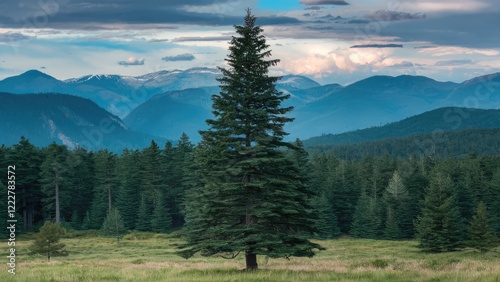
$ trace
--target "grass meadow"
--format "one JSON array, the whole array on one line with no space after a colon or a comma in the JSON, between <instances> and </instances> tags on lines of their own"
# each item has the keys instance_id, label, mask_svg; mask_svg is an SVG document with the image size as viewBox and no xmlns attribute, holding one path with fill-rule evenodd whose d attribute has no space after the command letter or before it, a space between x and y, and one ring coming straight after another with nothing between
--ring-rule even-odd
<instances>
[{"instance_id":1,"label":"grass meadow","mask_svg":"<svg viewBox=\"0 0 500 282\"><path fill-rule=\"evenodd\" d=\"M127 234L119 244L111 238L100 237L89 233L74 233L62 240L70 254L66 257L54 257L49 263L43 255L33 255L28 253L28 247L32 239L28 236L19 236L16 243L16 275L7 272L8 268L6 255L2 256L6 262L1 264L0 281L157 281L342 281L500 281L500 248L483 254L469 249L457 252L437 254L422 253L417 247L417 241L391 241L342 238L333 240L319 241L326 249L313 258L269 259L259 257L259 271L241 271L244 267L244 255L232 260L214 257L208 258L199 256L186 260L174 254L176 239L170 235L142 233ZM5 242L3 249L5 255L8 247Z\"/></svg>"}]
</instances>

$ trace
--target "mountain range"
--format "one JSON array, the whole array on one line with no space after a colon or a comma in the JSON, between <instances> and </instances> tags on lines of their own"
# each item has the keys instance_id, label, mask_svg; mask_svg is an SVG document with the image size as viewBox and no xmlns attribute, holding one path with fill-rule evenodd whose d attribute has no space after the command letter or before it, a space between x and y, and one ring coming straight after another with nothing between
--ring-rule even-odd
<instances>
[{"instance_id":1,"label":"mountain range","mask_svg":"<svg viewBox=\"0 0 500 282\"><path fill-rule=\"evenodd\" d=\"M278 90L291 95L284 105L296 108L290 115L296 119L284 128L290 133L289 140L297 138L306 139L310 137L347 132L395 122L428 111L440 108L453 106L484 109L500 109L500 72L475 78L461 83L439 82L427 77L403 75L395 77L385 76L375 76L344 86L337 84L321 85L307 77L296 75L285 75L277 84ZM162 71L135 77L115 75L90 75L62 81L41 72L34 70L0 81L0 91L18 94L43 93L58 93L69 94L91 100L119 122L123 122L122 128L133 135L143 134L126 140L138 140L146 136L156 136L172 140L176 139L185 131L195 143L201 139L196 131L206 128L205 120L211 117L211 95L219 93L217 78L222 76L217 69L201 68L182 70ZM31 95L19 103L33 104L35 96ZM0 113L0 120L7 120L3 109ZM34 110L27 107L22 112ZM0 143L9 143L0 139Z\"/></svg>"},{"instance_id":2,"label":"mountain range","mask_svg":"<svg viewBox=\"0 0 500 282\"><path fill-rule=\"evenodd\" d=\"M0 93L0 132L2 132L0 143L8 146L18 143L22 135L38 147L46 146L53 142L67 145L71 150L79 146L91 150L108 149L115 152L121 152L124 148L139 149L148 146L153 139L160 143L164 143L165 139L130 130L117 116L111 114L98 106L91 100L64 94L34 94L18 95L7 93Z\"/></svg>"},{"instance_id":3,"label":"mountain range","mask_svg":"<svg viewBox=\"0 0 500 282\"><path fill-rule=\"evenodd\" d=\"M315 146L320 145L329 146L345 144L354 144L377 141L386 139L406 137L432 133L436 136L445 132L468 129L489 129L500 128L500 110L496 109L491 109L487 110L483 109L466 108L456 107L447 107L429 111L400 121L380 126L337 134L328 134L303 140L304 145L309 146Z\"/></svg>"}]
</instances>

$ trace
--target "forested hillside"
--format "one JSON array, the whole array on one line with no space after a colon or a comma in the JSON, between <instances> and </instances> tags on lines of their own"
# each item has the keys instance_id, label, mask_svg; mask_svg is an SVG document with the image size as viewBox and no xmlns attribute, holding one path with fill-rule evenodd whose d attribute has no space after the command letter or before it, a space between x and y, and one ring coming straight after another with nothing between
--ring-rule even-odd
<instances>
[{"instance_id":1,"label":"forested hillside","mask_svg":"<svg viewBox=\"0 0 500 282\"><path fill-rule=\"evenodd\" d=\"M422 134L398 138L391 138L370 142L332 145L328 144L308 147L308 150L312 153L325 153L334 155L341 158L350 159L359 159L369 156L382 156L386 155L395 158L406 158L413 156L455 157L462 157L470 153L490 155L500 155L500 128L493 128L491 129L468 129L449 131L437 131L432 133Z\"/></svg>"},{"instance_id":2,"label":"forested hillside","mask_svg":"<svg viewBox=\"0 0 500 282\"><path fill-rule=\"evenodd\" d=\"M69 229L99 229L110 207L116 207L120 212L127 230L166 232L182 227L184 223L184 195L197 181L192 160L195 147L184 134L175 145L154 143L142 150L125 150L119 155L106 150L90 152L83 149L69 150L64 146L53 144L40 150L24 139L11 147L0 146L0 166L5 168L9 165L16 165L16 205L21 233L37 230L45 220L55 219L54 182L59 181L61 223ZM481 201L485 203L496 235L500 235L500 157L471 154L463 155L458 158L448 158L433 156L413 156L401 158L383 157L360 157L355 160L344 159L341 154L331 153L314 154L308 159L298 158L296 152L289 151L289 155L309 178L309 188L314 195L309 200L315 210L315 221L319 229L318 238L331 238L345 233L357 237L398 239L415 237L414 221L421 213L427 189L435 182L449 179L456 207L460 212L462 236L467 237L466 228L470 222L475 208ZM456 134L476 142L483 139L473 139L462 132ZM496 130L496 141L500 133Z\"/></svg>"},{"instance_id":3,"label":"forested hillside","mask_svg":"<svg viewBox=\"0 0 500 282\"><path fill-rule=\"evenodd\" d=\"M430 111L395 122L381 126L364 129L338 134L328 134L307 139L302 142L307 146L325 145L323 146L354 144L381 140L391 138L400 138L414 135L437 134L447 131L466 129L475 129L500 128L500 110L496 109L486 110L482 109L451 107L446 107Z\"/></svg>"}]
</instances>

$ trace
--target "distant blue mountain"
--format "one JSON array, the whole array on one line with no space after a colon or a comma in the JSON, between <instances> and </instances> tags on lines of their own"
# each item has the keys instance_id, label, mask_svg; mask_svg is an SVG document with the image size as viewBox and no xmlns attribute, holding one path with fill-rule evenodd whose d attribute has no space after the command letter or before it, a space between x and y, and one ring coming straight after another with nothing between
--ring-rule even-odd
<instances>
[{"instance_id":1,"label":"distant blue mountain","mask_svg":"<svg viewBox=\"0 0 500 282\"><path fill-rule=\"evenodd\" d=\"M46 146L53 142L66 145L71 149L79 146L93 151L106 148L119 153L125 148L145 148L154 139L161 144L165 139L130 130L118 117L109 113L90 100L64 94L34 94L18 95L6 93L0 93L0 143L8 146L18 143L22 135L36 146Z\"/></svg>"},{"instance_id":2,"label":"distant blue mountain","mask_svg":"<svg viewBox=\"0 0 500 282\"><path fill-rule=\"evenodd\" d=\"M500 72L472 79L462 83L440 82L426 77L405 75L395 77L387 76L375 76L344 86L337 84L321 85L305 76L285 75L277 84L277 89L291 96L283 105L296 108L289 116L296 119L285 127L290 140L297 138L305 139L325 134L335 134L382 125L397 121L435 109L451 106L486 109L500 108ZM29 93L55 92L69 94L89 99L109 112L124 120L127 126L136 131L171 139L177 139L183 131L189 134L195 142L199 139L198 130L206 128L205 120L211 117L211 95L219 93L217 78L221 76L219 70L207 68L194 68L186 70L161 71L136 77L115 75L89 75L78 78L61 81L38 71L29 71L23 74L0 81L0 91L22 94Z\"/></svg>"},{"instance_id":3,"label":"distant blue mountain","mask_svg":"<svg viewBox=\"0 0 500 282\"><path fill-rule=\"evenodd\" d=\"M307 139L303 141L306 146L352 144L382 140L392 138L398 138L423 134L430 134L434 133L437 136L443 132L466 129L487 129L496 128L500 129L500 109L491 109L487 110L479 109L455 107L446 107L430 111L404 119L400 121L391 123L381 126L364 129L337 134L328 134Z\"/></svg>"}]
</instances>

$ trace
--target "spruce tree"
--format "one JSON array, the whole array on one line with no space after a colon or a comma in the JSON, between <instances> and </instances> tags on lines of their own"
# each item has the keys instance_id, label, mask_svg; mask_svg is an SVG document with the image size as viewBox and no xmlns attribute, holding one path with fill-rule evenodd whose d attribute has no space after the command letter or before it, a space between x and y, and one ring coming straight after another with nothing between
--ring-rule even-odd
<instances>
[{"instance_id":1,"label":"spruce tree","mask_svg":"<svg viewBox=\"0 0 500 282\"><path fill-rule=\"evenodd\" d=\"M126 232L126 230L120 213L118 209L114 208L112 208L110 212L109 211L104 221L100 230L100 232L104 235L115 237L117 239L117 243L119 243L120 239Z\"/></svg>"},{"instance_id":2,"label":"spruce tree","mask_svg":"<svg viewBox=\"0 0 500 282\"><path fill-rule=\"evenodd\" d=\"M352 226L350 232L352 236L360 238L369 238L374 239L378 238L379 228L381 224L379 215L378 211L377 202L375 198L370 196L363 192L358 200L353 218Z\"/></svg>"},{"instance_id":3,"label":"spruce tree","mask_svg":"<svg viewBox=\"0 0 500 282\"><path fill-rule=\"evenodd\" d=\"M142 188L141 179L141 171L142 171L138 165L140 161L140 152L137 150L132 151L125 149L117 164L117 175L119 176L120 186L115 206L120 210L126 229L131 230L135 228L138 217L138 213L140 202L140 192Z\"/></svg>"},{"instance_id":4,"label":"spruce tree","mask_svg":"<svg viewBox=\"0 0 500 282\"><path fill-rule=\"evenodd\" d=\"M117 187L116 170L115 171L117 157L115 154L107 150L99 150L94 156L95 166L95 185L93 193L91 212L91 216L93 224L92 228L99 229L107 214L112 208L117 191Z\"/></svg>"},{"instance_id":5,"label":"spruce tree","mask_svg":"<svg viewBox=\"0 0 500 282\"><path fill-rule=\"evenodd\" d=\"M54 218L56 224L61 222L61 211L64 206L69 206L70 198L68 188L70 182L68 181L69 173L67 160L69 153L66 146L53 143L46 148L45 159L41 166L40 179L45 197L43 198L44 208L46 212L47 218Z\"/></svg>"},{"instance_id":6,"label":"spruce tree","mask_svg":"<svg viewBox=\"0 0 500 282\"><path fill-rule=\"evenodd\" d=\"M407 199L409 198L407 190L402 179L397 171L395 171L388 185L384 194L384 198L386 206L386 220L384 234L384 238L389 239L402 239L403 235L401 226L407 226L412 224L411 218L408 218L409 212L407 208L408 204Z\"/></svg>"},{"instance_id":7,"label":"spruce tree","mask_svg":"<svg viewBox=\"0 0 500 282\"><path fill-rule=\"evenodd\" d=\"M449 176L445 176L442 172L438 172L432 177L430 185L427 189L421 215L417 219L416 223L417 237L420 243L419 247L425 251L432 252L439 252L454 251L462 245L462 235L463 231L462 224L458 207L456 203L454 185Z\"/></svg>"},{"instance_id":8,"label":"spruce tree","mask_svg":"<svg viewBox=\"0 0 500 282\"><path fill-rule=\"evenodd\" d=\"M500 238L500 169L497 169L494 173L490 182L490 188L492 192L492 197L490 206L488 207L493 219L492 226L493 231L496 236Z\"/></svg>"},{"instance_id":9,"label":"spruce tree","mask_svg":"<svg viewBox=\"0 0 500 282\"><path fill-rule=\"evenodd\" d=\"M493 235L490 224L491 220L486 209L486 205L482 202L480 202L476 209L474 214L470 225L468 229L469 233L469 240L466 246L477 249L481 252L485 252L497 246L498 246L499 240Z\"/></svg>"},{"instance_id":10,"label":"spruce tree","mask_svg":"<svg viewBox=\"0 0 500 282\"><path fill-rule=\"evenodd\" d=\"M316 237L320 239L330 239L336 237L340 235L340 230L338 226L337 218L332 208L330 201L326 195L321 195L312 199L312 205L317 216L316 223L317 232Z\"/></svg>"},{"instance_id":11,"label":"spruce tree","mask_svg":"<svg viewBox=\"0 0 500 282\"><path fill-rule=\"evenodd\" d=\"M40 167L42 163L42 152L38 149L25 138L22 136L20 142L12 146L11 150L6 150L7 165L15 164L16 168L16 207L19 214L18 221L19 230L29 231L34 229L34 222L41 220L42 199L46 199L45 195L40 188Z\"/></svg>"},{"instance_id":12,"label":"spruce tree","mask_svg":"<svg viewBox=\"0 0 500 282\"><path fill-rule=\"evenodd\" d=\"M158 192L155 200L155 204L153 212L151 219L151 230L154 232L164 232L162 233L168 232L172 225L172 219L168 210L166 206L166 201L165 201L163 193Z\"/></svg>"},{"instance_id":13,"label":"spruce tree","mask_svg":"<svg viewBox=\"0 0 500 282\"><path fill-rule=\"evenodd\" d=\"M286 134L283 129L284 124L292 120L285 115L292 109L280 107L281 102L289 97L276 90L275 83L280 78L268 76L269 68L277 64L279 60L265 60L272 55L261 28L255 25L256 19L248 9L244 26L235 26L237 35L231 41L227 60L228 68L220 68L223 75L219 80L221 92L213 97L213 109L214 119L207 120L209 130L201 132L202 140L197 149L195 157L197 172L203 185L189 190L186 202L186 226L185 233L187 242L179 253L186 258L198 253L205 256L218 255L234 258L241 252L245 254L246 262L246 269L257 269L257 255L266 255L269 257L314 256L314 249L323 249L319 245L311 242L306 238L315 232L314 222L311 218L311 208L308 203L310 196L309 190L301 184L298 168L281 148L292 146L282 140Z\"/></svg>"},{"instance_id":14,"label":"spruce tree","mask_svg":"<svg viewBox=\"0 0 500 282\"><path fill-rule=\"evenodd\" d=\"M39 231L35 236L35 240L34 241L29 248L30 252L44 255L48 255L47 256L49 263L52 256L66 256L69 254L65 249L65 244L59 242L60 239L67 231L58 224L48 221L46 221Z\"/></svg>"},{"instance_id":15,"label":"spruce tree","mask_svg":"<svg viewBox=\"0 0 500 282\"><path fill-rule=\"evenodd\" d=\"M152 213L151 202L148 201L146 196L143 193L141 196L141 200L138 211L138 215L136 223L136 228L134 229L141 231L151 231L151 215Z\"/></svg>"}]
</instances>

